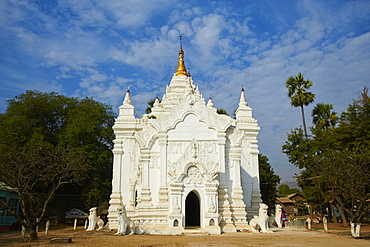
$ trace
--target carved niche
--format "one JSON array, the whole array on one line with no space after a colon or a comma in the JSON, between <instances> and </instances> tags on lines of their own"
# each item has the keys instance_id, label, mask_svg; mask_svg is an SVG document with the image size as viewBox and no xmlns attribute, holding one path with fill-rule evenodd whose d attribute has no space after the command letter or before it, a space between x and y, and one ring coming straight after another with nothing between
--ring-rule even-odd
<instances>
[{"instance_id":1,"label":"carved niche","mask_svg":"<svg viewBox=\"0 0 370 247\"><path fill-rule=\"evenodd\" d=\"M198 185L202 184L204 182L204 178L201 173L199 169L195 166L190 166L187 170L187 175L185 176L184 177L182 182L187 185L191 184Z\"/></svg>"}]
</instances>

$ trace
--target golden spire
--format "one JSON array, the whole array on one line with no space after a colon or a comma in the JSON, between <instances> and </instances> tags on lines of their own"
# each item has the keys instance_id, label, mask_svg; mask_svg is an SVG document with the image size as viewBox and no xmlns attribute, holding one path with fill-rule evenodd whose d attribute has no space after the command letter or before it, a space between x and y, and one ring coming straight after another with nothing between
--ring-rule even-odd
<instances>
[{"instance_id":1,"label":"golden spire","mask_svg":"<svg viewBox=\"0 0 370 247\"><path fill-rule=\"evenodd\" d=\"M178 76L188 76L187 72L186 71L184 60L184 51L182 49L182 34L180 34L180 44L179 57L178 66L175 75Z\"/></svg>"}]
</instances>

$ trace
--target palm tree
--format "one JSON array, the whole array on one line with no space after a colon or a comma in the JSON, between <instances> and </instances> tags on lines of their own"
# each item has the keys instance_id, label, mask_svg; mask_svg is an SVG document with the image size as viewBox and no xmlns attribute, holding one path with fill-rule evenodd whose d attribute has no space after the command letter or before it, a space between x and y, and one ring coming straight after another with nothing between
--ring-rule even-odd
<instances>
[{"instance_id":1,"label":"palm tree","mask_svg":"<svg viewBox=\"0 0 370 247\"><path fill-rule=\"evenodd\" d=\"M330 127L334 127L338 120L337 113L333 111L332 112L333 108L332 104L327 104L319 103L313 108L312 112L313 122L317 130L324 130Z\"/></svg>"},{"instance_id":2,"label":"palm tree","mask_svg":"<svg viewBox=\"0 0 370 247\"><path fill-rule=\"evenodd\" d=\"M299 74L294 77L289 77L286 82L286 87L288 90L288 96L291 100L291 106L297 107L301 107L303 125L306 138L307 138L307 130L305 120L304 110L303 106L306 106L313 102L315 97L314 93L306 91L313 85L312 81L311 81L307 79L305 80L302 74L298 73Z\"/></svg>"}]
</instances>

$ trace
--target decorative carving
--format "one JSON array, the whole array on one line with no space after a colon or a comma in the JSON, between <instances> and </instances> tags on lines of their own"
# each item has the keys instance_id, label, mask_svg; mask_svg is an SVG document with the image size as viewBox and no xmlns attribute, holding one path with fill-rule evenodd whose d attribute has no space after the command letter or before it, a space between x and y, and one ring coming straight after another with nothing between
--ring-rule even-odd
<instances>
[{"instance_id":1,"label":"decorative carving","mask_svg":"<svg viewBox=\"0 0 370 247\"><path fill-rule=\"evenodd\" d=\"M174 203L174 208L173 206L174 211L179 212L180 210L180 208L178 202L178 197L176 197Z\"/></svg>"},{"instance_id":2,"label":"decorative carving","mask_svg":"<svg viewBox=\"0 0 370 247\"><path fill-rule=\"evenodd\" d=\"M171 151L168 153L175 154L181 154L183 150L183 145L185 144L187 144L182 141L175 141L177 142L172 142L170 143L170 147Z\"/></svg>"},{"instance_id":3,"label":"decorative carving","mask_svg":"<svg viewBox=\"0 0 370 247\"><path fill-rule=\"evenodd\" d=\"M152 157L149 161L149 167L152 168L159 168L159 164L158 160L159 161L158 157Z\"/></svg>"},{"instance_id":4,"label":"decorative carving","mask_svg":"<svg viewBox=\"0 0 370 247\"><path fill-rule=\"evenodd\" d=\"M157 132L153 125L151 124L146 124L146 126L144 130L139 132L135 132L136 141L137 140L138 140L140 144L141 147L145 146L148 141L152 139L151 137Z\"/></svg>"},{"instance_id":5,"label":"decorative carving","mask_svg":"<svg viewBox=\"0 0 370 247\"><path fill-rule=\"evenodd\" d=\"M193 94L189 94L187 98L187 100L188 104L192 106L193 105L195 104L197 100L195 96Z\"/></svg>"},{"instance_id":6,"label":"decorative carving","mask_svg":"<svg viewBox=\"0 0 370 247\"><path fill-rule=\"evenodd\" d=\"M192 158L195 159L197 158L198 154L197 155L198 151L198 147L197 143L195 139L193 139L191 143L192 153Z\"/></svg>"},{"instance_id":7,"label":"decorative carving","mask_svg":"<svg viewBox=\"0 0 370 247\"><path fill-rule=\"evenodd\" d=\"M217 212L216 211L216 208L214 203L213 200L213 196L212 198L211 196L210 201L208 212L213 213Z\"/></svg>"},{"instance_id":8,"label":"decorative carving","mask_svg":"<svg viewBox=\"0 0 370 247\"><path fill-rule=\"evenodd\" d=\"M138 164L137 175L137 180L140 181L142 180L142 167L140 163Z\"/></svg>"},{"instance_id":9,"label":"decorative carving","mask_svg":"<svg viewBox=\"0 0 370 247\"><path fill-rule=\"evenodd\" d=\"M211 159L204 150L209 146L201 145L194 138L188 145L182 156L174 162L168 161L168 170L167 172L170 180L176 179L183 172L182 170L185 164L191 163L195 166L200 162L206 167L204 181L213 181L217 177L219 169L219 163L211 160ZM215 143L212 144L215 145Z\"/></svg>"},{"instance_id":10,"label":"decorative carving","mask_svg":"<svg viewBox=\"0 0 370 247\"><path fill-rule=\"evenodd\" d=\"M214 152L215 150L216 152L215 147L215 142L207 142L205 143L204 144L204 151L209 154Z\"/></svg>"},{"instance_id":11,"label":"decorative carving","mask_svg":"<svg viewBox=\"0 0 370 247\"><path fill-rule=\"evenodd\" d=\"M192 154L191 149L191 144L189 144L189 145L186 149L183 154L178 160L174 162L168 161L168 170L167 172L171 180L176 178L176 176L180 174L180 167L187 163L191 158Z\"/></svg>"},{"instance_id":12,"label":"decorative carving","mask_svg":"<svg viewBox=\"0 0 370 247\"><path fill-rule=\"evenodd\" d=\"M194 166L190 166L187 171L187 176L184 177L183 182L185 184L193 184L198 185L203 183L204 179L200 172L198 168Z\"/></svg>"},{"instance_id":13,"label":"decorative carving","mask_svg":"<svg viewBox=\"0 0 370 247\"><path fill-rule=\"evenodd\" d=\"M169 144L168 153L171 154L176 154L181 152L182 148L182 142L169 142L168 146Z\"/></svg>"},{"instance_id":14,"label":"decorative carving","mask_svg":"<svg viewBox=\"0 0 370 247\"><path fill-rule=\"evenodd\" d=\"M207 123L208 126L214 129L222 130L226 130L235 120L225 115L221 115L215 114L204 104L204 100L199 93L195 90L194 94L190 94L186 97L180 100L176 107L176 111L173 107L168 107L168 109L171 109L168 114L156 119L158 120L150 124L156 129L166 131L173 128L177 123L183 119L187 112L190 112L194 114L198 117L200 121ZM197 109L195 112L191 107L196 105ZM164 103L162 99L162 106ZM140 139L143 141L144 139Z\"/></svg>"},{"instance_id":15,"label":"decorative carving","mask_svg":"<svg viewBox=\"0 0 370 247\"><path fill-rule=\"evenodd\" d=\"M212 182L213 181L217 178L218 174L218 171L214 170L212 171L207 173L206 175L207 175L205 180L208 182Z\"/></svg>"},{"instance_id":16,"label":"decorative carving","mask_svg":"<svg viewBox=\"0 0 370 247\"><path fill-rule=\"evenodd\" d=\"M170 180L171 180L175 179L177 174L176 167L176 163L174 163L169 161L167 162L168 164L168 168L167 172Z\"/></svg>"}]
</instances>

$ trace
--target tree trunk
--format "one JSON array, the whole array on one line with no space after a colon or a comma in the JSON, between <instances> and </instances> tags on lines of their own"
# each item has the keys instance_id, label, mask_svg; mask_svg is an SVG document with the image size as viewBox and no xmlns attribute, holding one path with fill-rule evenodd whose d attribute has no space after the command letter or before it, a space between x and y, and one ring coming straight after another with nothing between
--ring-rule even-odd
<instances>
[{"instance_id":1,"label":"tree trunk","mask_svg":"<svg viewBox=\"0 0 370 247\"><path fill-rule=\"evenodd\" d=\"M37 227L30 227L29 229L28 227L30 237L32 241L37 240L38 240L38 234L36 228Z\"/></svg>"},{"instance_id":2,"label":"tree trunk","mask_svg":"<svg viewBox=\"0 0 370 247\"><path fill-rule=\"evenodd\" d=\"M348 223L344 212L340 205L337 203L335 205L339 212L341 216L342 222L344 226L348 226Z\"/></svg>"},{"instance_id":3,"label":"tree trunk","mask_svg":"<svg viewBox=\"0 0 370 247\"><path fill-rule=\"evenodd\" d=\"M360 236L360 231L361 223L358 223L350 222L351 228L351 234L353 238L359 238Z\"/></svg>"},{"instance_id":4,"label":"tree trunk","mask_svg":"<svg viewBox=\"0 0 370 247\"><path fill-rule=\"evenodd\" d=\"M356 232L356 238L359 238L360 236L360 231L361 223L356 223L356 229L355 234Z\"/></svg>"},{"instance_id":5,"label":"tree trunk","mask_svg":"<svg viewBox=\"0 0 370 247\"><path fill-rule=\"evenodd\" d=\"M330 205L330 214L334 223L338 223L337 216L336 218L335 211L333 203L329 203Z\"/></svg>"},{"instance_id":6,"label":"tree trunk","mask_svg":"<svg viewBox=\"0 0 370 247\"><path fill-rule=\"evenodd\" d=\"M58 209L56 216L56 220L58 224L65 224L66 222L65 215L66 209L65 205L61 205Z\"/></svg>"},{"instance_id":7,"label":"tree trunk","mask_svg":"<svg viewBox=\"0 0 370 247\"><path fill-rule=\"evenodd\" d=\"M306 139L308 138L307 129L305 119L305 117L303 105L301 105L302 120L303 122L304 131Z\"/></svg>"}]
</instances>

